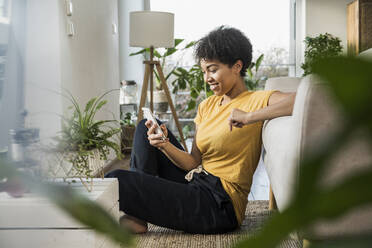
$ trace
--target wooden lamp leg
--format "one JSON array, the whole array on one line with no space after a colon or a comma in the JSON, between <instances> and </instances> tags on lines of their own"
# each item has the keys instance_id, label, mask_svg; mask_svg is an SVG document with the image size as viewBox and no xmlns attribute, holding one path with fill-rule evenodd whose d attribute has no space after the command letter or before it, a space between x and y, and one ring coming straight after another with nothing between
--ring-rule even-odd
<instances>
[{"instance_id":1,"label":"wooden lamp leg","mask_svg":"<svg viewBox=\"0 0 372 248\"><path fill-rule=\"evenodd\" d=\"M271 185L270 184L269 200L269 210L277 210L277 206L274 194L273 193Z\"/></svg>"},{"instance_id":2,"label":"wooden lamp leg","mask_svg":"<svg viewBox=\"0 0 372 248\"><path fill-rule=\"evenodd\" d=\"M188 150L184 139L183 134L178 118L176 111L171 98L170 94L164 75L162 71L161 65L158 63L157 62L156 67L160 80L162 84L162 86L166 94L172 113L174 119L178 130L180 135L181 141L184 147L186 152L188 152Z\"/></svg>"},{"instance_id":3,"label":"wooden lamp leg","mask_svg":"<svg viewBox=\"0 0 372 248\"><path fill-rule=\"evenodd\" d=\"M303 248L309 248L311 246L311 242L309 240L305 239L303 239Z\"/></svg>"},{"instance_id":4,"label":"wooden lamp leg","mask_svg":"<svg viewBox=\"0 0 372 248\"><path fill-rule=\"evenodd\" d=\"M143 114L142 107L144 107L147 93L148 85L150 74L151 69L149 64L145 64L145 70L144 79L142 87L141 97L138 111L138 115L137 124L143 119Z\"/></svg>"}]
</instances>

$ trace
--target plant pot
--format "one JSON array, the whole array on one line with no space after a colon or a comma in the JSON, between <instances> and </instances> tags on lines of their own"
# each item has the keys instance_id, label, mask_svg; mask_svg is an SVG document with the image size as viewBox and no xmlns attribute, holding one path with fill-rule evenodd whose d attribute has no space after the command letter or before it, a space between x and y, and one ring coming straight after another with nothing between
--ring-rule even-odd
<instances>
[{"instance_id":1,"label":"plant pot","mask_svg":"<svg viewBox=\"0 0 372 248\"><path fill-rule=\"evenodd\" d=\"M127 148L131 148L133 143L134 136L135 130L135 126L122 126L121 143L121 150L123 151Z\"/></svg>"},{"instance_id":2,"label":"plant pot","mask_svg":"<svg viewBox=\"0 0 372 248\"><path fill-rule=\"evenodd\" d=\"M96 177L103 176L102 172L106 161L101 158L98 149L93 149L88 157L86 166L83 171L77 169L77 166L70 162L77 154L76 152L68 152L70 151L62 152L55 152L51 157L45 158L49 161L46 161L47 165L46 171L47 177L56 178L77 178L75 177L89 179L86 172L90 170L91 177Z\"/></svg>"},{"instance_id":3,"label":"plant pot","mask_svg":"<svg viewBox=\"0 0 372 248\"><path fill-rule=\"evenodd\" d=\"M159 112L167 112L168 108L168 100L164 90L157 90L153 92L153 99L154 107L154 111Z\"/></svg>"}]
</instances>

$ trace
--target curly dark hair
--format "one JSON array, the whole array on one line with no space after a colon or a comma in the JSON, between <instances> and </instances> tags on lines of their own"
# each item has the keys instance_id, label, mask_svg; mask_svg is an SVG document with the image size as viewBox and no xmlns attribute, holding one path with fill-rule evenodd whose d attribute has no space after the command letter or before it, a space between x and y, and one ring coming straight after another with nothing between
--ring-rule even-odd
<instances>
[{"instance_id":1,"label":"curly dark hair","mask_svg":"<svg viewBox=\"0 0 372 248\"><path fill-rule=\"evenodd\" d=\"M239 60L241 60L243 64L242 71L241 69L240 74L243 78L246 74L246 70L250 65L252 61L252 46L250 40L239 30L231 27L221 26L212 31L204 37L197 41L194 52L195 59L200 63L200 60L204 59L211 60L217 60L222 63L226 64L231 67Z\"/></svg>"}]
</instances>

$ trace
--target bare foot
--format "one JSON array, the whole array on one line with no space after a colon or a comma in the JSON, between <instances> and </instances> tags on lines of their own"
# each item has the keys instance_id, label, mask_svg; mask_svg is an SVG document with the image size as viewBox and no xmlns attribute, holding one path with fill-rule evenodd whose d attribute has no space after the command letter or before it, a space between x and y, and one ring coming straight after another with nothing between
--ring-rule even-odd
<instances>
[{"instance_id":1,"label":"bare foot","mask_svg":"<svg viewBox=\"0 0 372 248\"><path fill-rule=\"evenodd\" d=\"M146 233L148 229L148 225L147 222L141 220L132 216L128 215L123 215L120 219L120 225L125 227L129 229L132 233L137 234Z\"/></svg>"}]
</instances>

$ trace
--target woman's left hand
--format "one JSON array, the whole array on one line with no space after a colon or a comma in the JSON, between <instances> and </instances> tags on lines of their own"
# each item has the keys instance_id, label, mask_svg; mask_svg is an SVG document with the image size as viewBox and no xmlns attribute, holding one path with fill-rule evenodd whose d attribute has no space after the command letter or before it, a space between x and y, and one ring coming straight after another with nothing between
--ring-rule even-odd
<instances>
[{"instance_id":1,"label":"woman's left hand","mask_svg":"<svg viewBox=\"0 0 372 248\"><path fill-rule=\"evenodd\" d=\"M233 127L241 128L245 125L249 124L248 121L249 112L245 112L239 109L234 108L231 112L229 119L228 117L228 121L230 128L230 130L231 132Z\"/></svg>"}]
</instances>

